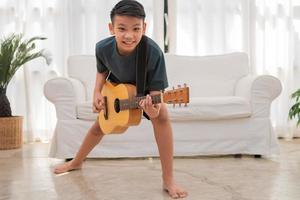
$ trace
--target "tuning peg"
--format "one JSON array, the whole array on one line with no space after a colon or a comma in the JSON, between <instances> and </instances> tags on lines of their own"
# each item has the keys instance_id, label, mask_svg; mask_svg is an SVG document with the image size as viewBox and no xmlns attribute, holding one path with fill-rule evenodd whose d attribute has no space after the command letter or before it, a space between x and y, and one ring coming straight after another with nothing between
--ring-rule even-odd
<instances>
[{"instance_id":1,"label":"tuning peg","mask_svg":"<svg viewBox=\"0 0 300 200\"><path fill-rule=\"evenodd\" d=\"M187 107L187 103L185 103L184 107Z\"/></svg>"},{"instance_id":2,"label":"tuning peg","mask_svg":"<svg viewBox=\"0 0 300 200\"><path fill-rule=\"evenodd\" d=\"M179 88L181 88L181 85L176 86Z\"/></svg>"},{"instance_id":3,"label":"tuning peg","mask_svg":"<svg viewBox=\"0 0 300 200\"><path fill-rule=\"evenodd\" d=\"M173 103L173 108L175 108L175 103Z\"/></svg>"},{"instance_id":4,"label":"tuning peg","mask_svg":"<svg viewBox=\"0 0 300 200\"><path fill-rule=\"evenodd\" d=\"M181 107L181 103L179 103L179 107Z\"/></svg>"},{"instance_id":5,"label":"tuning peg","mask_svg":"<svg viewBox=\"0 0 300 200\"><path fill-rule=\"evenodd\" d=\"M187 84L185 82L184 85L185 89L187 86Z\"/></svg>"},{"instance_id":6,"label":"tuning peg","mask_svg":"<svg viewBox=\"0 0 300 200\"><path fill-rule=\"evenodd\" d=\"M175 90L175 87L173 85L172 89Z\"/></svg>"}]
</instances>

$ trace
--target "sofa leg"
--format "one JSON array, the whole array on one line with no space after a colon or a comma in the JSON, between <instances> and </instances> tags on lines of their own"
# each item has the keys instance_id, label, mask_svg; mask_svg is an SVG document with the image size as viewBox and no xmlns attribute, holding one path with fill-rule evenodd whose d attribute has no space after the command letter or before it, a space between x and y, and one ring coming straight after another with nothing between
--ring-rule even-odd
<instances>
[{"instance_id":1,"label":"sofa leg","mask_svg":"<svg viewBox=\"0 0 300 200\"><path fill-rule=\"evenodd\" d=\"M234 158L242 158L242 154L234 154Z\"/></svg>"},{"instance_id":2,"label":"sofa leg","mask_svg":"<svg viewBox=\"0 0 300 200\"><path fill-rule=\"evenodd\" d=\"M262 158L262 155L256 154L255 153L254 158Z\"/></svg>"}]
</instances>

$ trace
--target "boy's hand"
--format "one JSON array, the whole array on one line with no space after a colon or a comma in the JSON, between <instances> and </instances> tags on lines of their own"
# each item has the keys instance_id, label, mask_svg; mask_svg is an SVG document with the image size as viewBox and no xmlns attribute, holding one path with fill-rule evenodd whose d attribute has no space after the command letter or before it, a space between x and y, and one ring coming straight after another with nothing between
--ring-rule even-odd
<instances>
[{"instance_id":1,"label":"boy's hand","mask_svg":"<svg viewBox=\"0 0 300 200\"><path fill-rule=\"evenodd\" d=\"M154 118L158 117L161 106L161 104L152 104L152 100L150 95L147 95L145 99L144 99L139 102L139 106L143 109L150 118Z\"/></svg>"},{"instance_id":2,"label":"boy's hand","mask_svg":"<svg viewBox=\"0 0 300 200\"><path fill-rule=\"evenodd\" d=\"M93 112L96 113L100 112L103 108L104 110L104 99L100 92L94 92L93 108Z\"/></svg>"}]
</instances>

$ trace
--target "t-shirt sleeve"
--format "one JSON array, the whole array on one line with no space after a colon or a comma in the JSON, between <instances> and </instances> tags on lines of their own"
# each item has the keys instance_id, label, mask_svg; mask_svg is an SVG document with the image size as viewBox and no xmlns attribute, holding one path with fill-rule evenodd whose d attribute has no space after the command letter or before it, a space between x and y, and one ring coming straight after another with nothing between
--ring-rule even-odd
<instances>
[{"instance_id":1,"label":"t-shirt sleeve","mask_svg":"<svg viewBox=\"0 0 300 200\"><path fill-rule=\"evenodd\" d=\"M164 56L162 51L156 60L156 62L152 63L151 62L148 64L153 66L148 66L148 67L147 84L148 82L146 89L149 91L158 91L163 90L168 87L168 83L166 69Z\"/></svg>"},{"instance_id":2,"label":"t-shirt sleeve","mask_svg":"<svg viewBox=\"0 0 300 200\"><path fill-rule=\"evenodd\" d=\"M95 49L96 53L95 51L96 57L97 67L97 71L100 73L102 73L108 71L107 67L105 66L102 60L101 51L100 53L99 47L98 49L96 45L96 51Z\"/></svg>"}]
</instances>

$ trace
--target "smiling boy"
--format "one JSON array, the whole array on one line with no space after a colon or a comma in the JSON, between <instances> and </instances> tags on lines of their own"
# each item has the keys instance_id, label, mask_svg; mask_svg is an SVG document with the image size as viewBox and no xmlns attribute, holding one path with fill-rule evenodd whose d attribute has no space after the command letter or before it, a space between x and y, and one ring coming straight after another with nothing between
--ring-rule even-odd
<instances>
[{"instance_id":1,"label":"smiling boy","mask_svg":"<svg viewBox=\"0 0 300 200\"><path fill-rule=\"evenodd\" d=\"M147 48L147 60L146 83L145 89L148 95L144 100L141 100L139 104L150 120L153 126L154 133L160 156L162 170L163 188L173 198L183 198L187 196L187 192L175 183L173 175L173 139L171 125L169 119L166 105L163 103L153 105L150 95L154 94L158 94L168 86L163 52L155 42L144 35L146 30L145 15L144 9L142 5L136 1L132 0L123 0L115 5L111 12L111 22L109 25L110 32L113 36L100 41L96 46L97 70L96 81L94 90L93 109L94 112L100 112L103 108L103 97L101 93L102 88L105 83L106 79L115 83L136 83L136 58L138 49L137 47L141 41L146 42ZM89 130L79 150L74 159L70 161L58 166L54 169L54 173L61 173L76 169L80 169L83 162L90 151L99 143L103 136L99 123L96 121ZM147 38L144 40L141 38Z\"/></svg>"}]
</instances>

